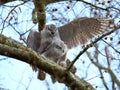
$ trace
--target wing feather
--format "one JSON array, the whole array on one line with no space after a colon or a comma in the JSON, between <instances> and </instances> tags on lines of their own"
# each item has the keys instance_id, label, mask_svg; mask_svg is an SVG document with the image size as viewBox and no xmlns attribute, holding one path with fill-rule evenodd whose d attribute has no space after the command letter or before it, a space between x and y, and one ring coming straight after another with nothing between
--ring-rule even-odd
<instances>
[{"instance_id":1,"label":"wing feather","mask_svg":"<svg viewBox=\"0 0 120 90\"><path fill-rule=\"evenodd\" d=\"M110 27L110 20L103 19L97 18L92 18L82 17L84 18L79 18L74 20L67 24L63 26L59 27L58 28L59 33L62 40L67 44L68 48L71 48L79 45L80 44L84 44L88 42L88 40L89 40L96 36L100 34L102 34L109 31Z\"/></svg>"},{"instance_id":2,"label":"wing feather","mask_svg":"<svg viewBox=\"0 0 120 90\"><path fill-rule=\"evenodd\" d=\"M27 46L35 51L37 51L39 49L41 40L41 36L40 32L34 31L30 31L30 32L27 39Z\"/></svg>"}]
</instances>

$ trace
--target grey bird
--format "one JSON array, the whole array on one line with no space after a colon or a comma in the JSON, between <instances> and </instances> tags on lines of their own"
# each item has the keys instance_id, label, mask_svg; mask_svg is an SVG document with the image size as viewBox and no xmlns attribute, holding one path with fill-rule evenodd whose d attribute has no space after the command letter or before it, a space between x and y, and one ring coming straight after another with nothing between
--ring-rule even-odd
<instances>
[{"instance_id":1,"label":"grey bird","mask_svg":"<svg viewBox=\"0 0 120 90\"><path fill-rule=\"evenodd\" d=\"M79 45L82 45L87 43L88 41L97 36L105 33L109 31L110 31L112 25L111 20L102 19L98 18L92 18L82 17L84 18L79 18L74 20L70 22L69 23L57 28L56 26L52 24L50 25L46 25L45 27L41 32L31 31L27 39L27 46L38 52L42 55L55 62L61 65L63 65L59 63L66 61L66 57L65 56L68 50ZM38 73L38 76L42 76L42 74ZM65 58L61 60L60 58L64 58L63 57ZM64 49L64 53L62 52ZM65 62L66 64L67 66L67 62ZM41 79L44 80L45 78ZM65 46L65 48L62 47Z\"/></svg>"}]
</instances>

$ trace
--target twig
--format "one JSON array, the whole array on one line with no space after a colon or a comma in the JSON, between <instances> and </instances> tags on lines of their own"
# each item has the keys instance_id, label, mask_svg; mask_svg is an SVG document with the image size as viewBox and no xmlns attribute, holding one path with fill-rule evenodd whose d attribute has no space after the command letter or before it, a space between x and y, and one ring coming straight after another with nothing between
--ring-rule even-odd
<instances>
[{"instance_id":1,"label":"twig","mask_svg":"<svg viewBox=\"0 0 120 90\"><path fill-rule=\"evenodd\" d=\"M104 37L108 35L109 35L115 31L120 28L120 26L115 26L117 27L113 27L115 28L109 32L105 34L104 34L91 43L89 44L81 51L80 52L77 56L71 63L69 67L68 66L67 71L69 71L77 60L78 60L81 55L85 52L97 42L103 38Z\"/></svg>"},{"instance_id":2,"label":"twig","mask_svg":"<svg viewBox=\"0 0 120 90\"><path fill-rule=\"evenodd\" d=\"M19 6L25 4L27 2L24 2L15 6L14 7L8 14L3 23L3 27L2 26L1 35L3 31L3 29L4 29L6 20L7 20L12 12L13 11Z\"/></svg>"},{"instance_id":3,"label":"twig","mask_svg":"<svg viewBox=\"0 0 120 90\"><path fill-rule=\"evenodd\" d=\"M106 41L102 39L102 41L103 41L116 51L119 55L120 53L120 52L107 42Z\"/></svg>"},{"instance_id":4,"label":"twig","mask_svg":"<svg viewBox=\"0 0 120 90\"><path fill-rule=\"evenodd\" d=\"M80 1L91 6L96 8L99 9L103 10L108 11L108 8L103 8L95 5L91 3L87 2L83 0L77 0L75 1Z\"/></svg>"}]
</instances>

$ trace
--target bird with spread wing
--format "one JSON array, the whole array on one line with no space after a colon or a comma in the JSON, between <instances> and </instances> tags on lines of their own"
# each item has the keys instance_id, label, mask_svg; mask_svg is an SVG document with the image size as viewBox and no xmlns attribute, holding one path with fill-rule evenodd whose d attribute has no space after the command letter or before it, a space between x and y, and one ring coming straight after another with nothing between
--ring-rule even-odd
<instances>
[{"instance_id":1,"label":"bird with spread wing","mask_svg":"<svg viewBox=\"0 0 120 90\"><path fill-rule=\"evenodd\" d=\"M66 49L70 49L79 45L83 45L87 43L88 41L97 36L105 33L109 31L110 31L111 27L111 20L109 20L98 18L91 18L83 17L74 20L62 26L57 28L54 24L46 25L44 29L39 32L35 31L31 31L28 36L27 41L27 46L31 48L37 52L38 52L42 55L43 55L49 59L54 59L53 62L57 57L57 61L58 60L60 59L62 61L60 58L64 57L65 57L66 54L68 50ZM39 79L44 80L45 78L45 76L41 76L46 74L41 73L40 75L41 71L39 71L40 73L38 74L39 78ZM57 49L58 50L61 50L58 52L62 52L60 54L56 54L56 56L52 55L51 56L51 52L58 53ZM64 58L64 59L65 62L66 58ZM54 41L54 45L53 43ZM59 46L58 44L59 42ZM50 57L52 58L49 58Z\"/></svg>"}]
</instances>

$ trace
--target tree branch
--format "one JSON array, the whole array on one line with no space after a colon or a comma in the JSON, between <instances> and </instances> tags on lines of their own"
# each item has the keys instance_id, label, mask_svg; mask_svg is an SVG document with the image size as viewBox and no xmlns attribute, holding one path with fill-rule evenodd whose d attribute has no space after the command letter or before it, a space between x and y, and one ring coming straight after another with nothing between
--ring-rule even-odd
<instances>
[{"instance_id":1,"label":"tree branch","mask_svg":"<svg viewBox=\"0 0 120 90\"><path fill-rule=\"evenodd\" d=\"M80 1L91 6L97 8L95 9L99 9L103 10L108 11L108 8L103 8L95 5L91 3L87 2L83 0L77 0L75 1Z\"/></svg>"},{"instance_id":2,"label":"tree branch","mask_svg":"<svg viewBox=\"0 0 120 90\"><path fill-rule=\"evenodd\" d=\"M109 87L108 87L103 74L102 69L98 68L98 69L100 73L103 84L106 89L107 90L109 90ZM95 51L96 55L95 53L94 58L95 58L97 63L99 63L98 57L99 55L98 49L98 45L96 44L93 46L97 49ZM89 54L89 52L85 52L87 53L88 56ZM88 58L91 59L91 57Z\"/></svg>"},{"instance_id":3,"label":"tree branch","mask_svg":"<svg viewBox=\"0 0 120 90\"><path fill-rule=\"evenodd\" d=\"M46 19L45 6L45 1L43 0L34 0L35 9L34 10L37 14L38 28L39 31L41 31L44 27L46 23ZM35 14L34 12L33 16Z\"/></svg>"},{"instance_id":4,"label":"tree branch","mask_svg":"<svg viewBox=\"0 0 120 90\"><path fill-rule=\"evenodd\" d=\"M111 34L112 33L120 28L120 26L116 26L118 27L114 27L114 29L109 32L105 34L104 34L91 43L86 46L82 51L80 51L76 58L72 61L70 65L67 69L68 71L72 68L70 67L73 67L74 64L84 52L85 52L96 43L104 37Z\"/></svg>"},{"instance_id":5,"label":"tree branch","mask_svg":"<svg viewBox=\"0 0 120 90\"><path fill-rule=\"evenodd\" d=\"M47 59L40 56L39 54L28 48L19 43L15 42L15 41L8 38L0 34L0 54L6 56L11 57L16 59L20 59L18 60L25 62L29 64L36 65L36 67L45 71L51 75L57 78L57 80L65 84L73 90L94 90L92 86L90 84L83 80L78 78L78 77L71 73L72 72L66 71L66 69L51 61Z\"/></svg>"},{"instance_id":6,"label":"tree branch","mask_svg":"<svg viewBox=\"0 0 120 90\"><path fill-rule=\"evenodd\" d=\"M66 1L64 0L45 0L46 4L46 5L52 3L60 2L61 1ZM70 0L68 0L68 1L69 1Z\"/></svg>"},{"instance_id":7,"label":"tree branch","mask_svg":"<svg viewBox=\"0 0 120 90\"><path fill-rule=\"evenodd\" d=\"M99 63L94 61L91 56L89 52L86 52L86 53L93 64L100 69L102 69L108 72L110 75L113 81L119 86L120 86L120 82L115 75L112 70L108 67L109 68L104 67Z\"/></svg>"},{"instance_id":8,"label":"tree branch","mask_svg":"<svg viewBox=\"0 0 120 90\"><path fill-rule=\"evenodd\" d=\"M9 2L16 1L14 0L0 0L0 5L2 5Z\"/></svg>"},{"instance_id":9,"label":"tree branch","mask_svg":"<svg viewBox=\"0 0 120 90\"><path fill-rule=\"evenodd\" d=\"M99 9L103 10L108 11L109 8L103 8L95 5L86 1L82 0L67 0L71 2L74 1L79 1L91 6L96 8ZM64 0L45 0L46 2L46 4L55 3L61 1L66 1Z\"/></svg>"}]
</instances>

